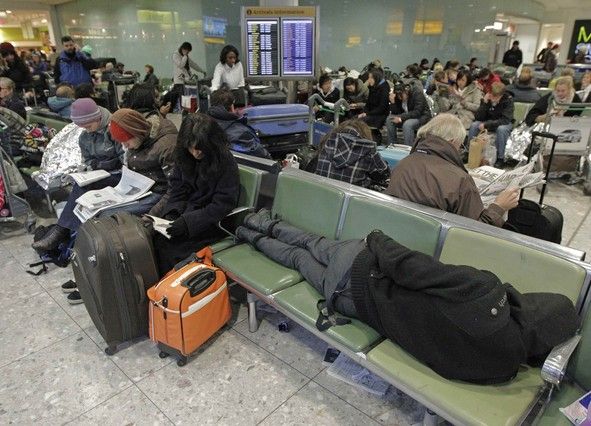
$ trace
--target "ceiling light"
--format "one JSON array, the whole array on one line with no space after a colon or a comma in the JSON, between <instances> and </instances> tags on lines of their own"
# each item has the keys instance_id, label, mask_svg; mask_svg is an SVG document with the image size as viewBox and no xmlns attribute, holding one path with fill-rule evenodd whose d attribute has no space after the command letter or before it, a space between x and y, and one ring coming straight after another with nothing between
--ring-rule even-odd
<instances>
[{"instance_id":1,"label":"ceiling light","mask_svg":"<svg viewBox=\"0 0 591 426\"><path fill-rule=\"evenodd\" d=\"M11 14L13 12L10 10L6 10L7 15L8 14Z\"/></svg>"},{"instance_id":2,"label":"ceiling light","mask_svg":"<svg viewBox=\"0 0 591 426\"><path fill-rule=\"evenodd\" d=\"M43 23L47 23L48 22L47 19L42 19L41 22Z\"/></svg>"},{"instance_id":3,"label":"ceiling light","mask_svg":"<svg viewBox=\"0 0 591 426\"><path fill-rule=\"evenodd\" d=\"M478 33L482 30L479 29L475 29L474 32Z\"/></svg>"}]
</instances>

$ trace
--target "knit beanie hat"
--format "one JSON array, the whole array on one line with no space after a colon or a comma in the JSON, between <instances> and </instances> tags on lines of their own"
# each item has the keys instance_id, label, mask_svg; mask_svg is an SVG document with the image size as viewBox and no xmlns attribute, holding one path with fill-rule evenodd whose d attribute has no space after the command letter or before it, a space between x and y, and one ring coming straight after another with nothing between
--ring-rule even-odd
<instances>
[{"instance_id":1,"label":"knit beanie hat","mask_svg":"<svg viewBox=\"0 0 591 426\"><path fill-rule=\"evenodd\" d=\"M4 54L15 53L15 49L13 45L11 43L7 42L2 42L4 43L0 43L0 54Z\"/></svg>"},{"instance_id":2,"label":"knit beanie hat","mask_svg":"<svg viewBox=\"0 0 591 426\"><path fill-rule=\"evenodd\" d=\"M110 133L114 140L120 142L125 142L134 137L143 140L149 136L151 125L140 113L134 110L126 108L117 110L112 116L110 123Z\"/></svg>"},{"instance_id":3,"label":"knit beanie hat","mask_svg":"<svg viewBox=\"0 0 591 426\"><path fill-rule=\"evenodd\" d=\"M80 98L73 102L71 106L71 113L70 117L75 124L79 126L98 121L102 118L102 115L99 106L90 98Z\"/></svg>"}]
</instances>

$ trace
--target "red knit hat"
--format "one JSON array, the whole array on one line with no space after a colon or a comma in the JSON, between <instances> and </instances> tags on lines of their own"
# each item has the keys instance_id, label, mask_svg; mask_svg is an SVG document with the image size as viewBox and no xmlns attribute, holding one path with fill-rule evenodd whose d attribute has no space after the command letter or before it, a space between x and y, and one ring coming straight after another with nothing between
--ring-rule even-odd
<instances>
[{"instance_id":1,"label":"red knit hat","mask_svg":"<svg viewBox=\"0 0 591 426\"><path fill-rule=\"evenodd\" d=\"M134 136L122 127L115 121L111 120L110 125L110 134L114 140L120 143L125 142L133 138Z\"/></svg>"}]
</instances>

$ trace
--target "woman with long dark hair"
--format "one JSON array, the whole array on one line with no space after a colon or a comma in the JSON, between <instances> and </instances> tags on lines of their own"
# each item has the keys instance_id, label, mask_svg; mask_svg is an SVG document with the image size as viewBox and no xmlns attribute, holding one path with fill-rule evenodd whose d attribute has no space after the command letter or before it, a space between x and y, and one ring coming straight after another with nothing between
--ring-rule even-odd
<instances>
[{"instance_id":1,"label":"woman with long dark hair","mask_svg":"<svg viewBox=\"0 0 591 426\"><path fill-rule=\"evenodd\" d=\"M369 72L367 83L369 90L368 98L362 113L357 117L364 120L372 129L374 140L379 144L381 141L381 133L380 131L384 124L389 113L389 97L390 87L384 77L384 71L380 68L375 68Z\"/></svg>"},{"instance_id":2,"label":"woman with long dark hair","mask_svg":"<svg viewBox=\"0 0 591 426\"><path fill-rule=\"evenodd\" d=\"M239 180L238 167L229 149L225 133L213 119L203 114L188 114L182 122L177 141L176 156L176 166L170 179L167 203L161 216L174 222L168 230L171 240L157 234L154 241L160 274L164 275L177 263L199 249L223 237L216 224L236 207L239 194Z\"/></svg>"}]
</instances>

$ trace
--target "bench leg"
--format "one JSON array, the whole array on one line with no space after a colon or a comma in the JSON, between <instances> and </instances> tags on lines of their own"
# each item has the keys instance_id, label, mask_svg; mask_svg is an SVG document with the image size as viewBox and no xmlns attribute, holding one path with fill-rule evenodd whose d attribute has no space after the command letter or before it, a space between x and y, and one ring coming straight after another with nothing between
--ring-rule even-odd
<instances>
[{"instance_id":1,"label":"bench leg","mask_svg":"<svg viewBox=\"0 0 591 426\"><path fill-rule=\"evenodd\" d=\"M256 313L256 306L257 296L249 292L247 294L248 312L249 330L252 334L257 331L259 326Z\"/></svg>"},{"instance_id":2,"label":"bench leg","mask_svg":"<svg viewBox=\"0 0 591 426\"><path fill-rule=\"evenodd\" d=\"M439 422L439 416L435 413L427 409L424 416L423 422L423 426L437 426Z\"/></svg>"}]
</instances>

